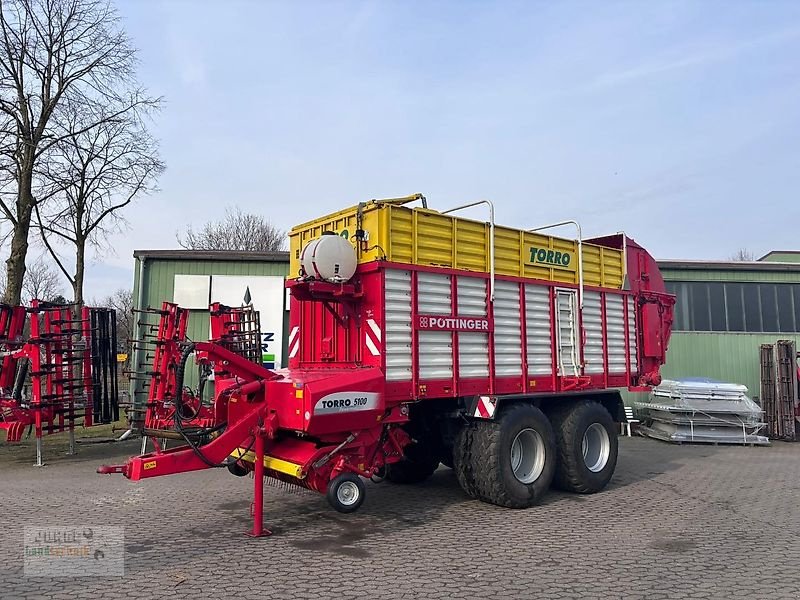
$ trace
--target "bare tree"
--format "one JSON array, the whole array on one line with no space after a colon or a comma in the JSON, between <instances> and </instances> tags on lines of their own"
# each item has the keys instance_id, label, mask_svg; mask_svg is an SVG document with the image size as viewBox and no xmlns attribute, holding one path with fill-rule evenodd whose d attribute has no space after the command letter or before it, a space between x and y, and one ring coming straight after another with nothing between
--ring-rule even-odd
<instances>
[{"instance_id":1,"label":"bare tree","mask_svg":"<svg viewBox=\"0 0 800 600\"><path fill-rule=\"evenodd\" d=\"M100 300L91 300L91 306L110 308L115 310L117 327L117 352L127 352L129 341L136 337L133 311L134 305L133 291L121 288L110 295Z\"/></svg>"},{"instance_id":2,"label":"bare tree","mask_svg":"<svg viewBox=\"0 0 800 600\"><path fill-rule=\"evenodd\" d=\"M197 250L224 250L258 252L267 252L283 250L287 233L275 227L264 217L250 213L245 213L239 208L227 208L223 219L216 222L208 222L198 231L194 231L190 225L183 236L177 235L177 240L180 246L186 249Z\"/></svg>"},{"instance_id":3,"label":"bare tree","mask_svg":"<svg viewBox=\"0 0 800 600\"><path fill-rule=\"evenodd\" d=\"M44 244L72 287L75 304L83 305L87 245L102 246L110 233L125 225L121 211L139 196L153 191L157 177L163 172L164 166L158 156L157 144L148 132L141 117L143 110L128 111L125 115L105 118L96 114L86 117L81 106L65 109L64 127L73 134L52 147L48 160L38 174L52 199L45 207L35 207L36 221ZM58 254L55 247L59 242L74 246L75 256L74 269L68 268ZM98 123L89 129L82 124L87 121ZM112 107L110 112L113 116L117 111Z\"/></svg>"},{"instance_id":4,"label":"bare tree","mask_svg":"<svg viewBox=\"0 0 800 600\"><path fill-rule=\"evenodd\" d=\"M36 206L48 200L47 192L35 189L35 173L51 148L76 133L59 129L57 116L66 102L97 109L97 114L103 114L102 107L115 106L119 115L152 101L135 83L135 51L121 26L119 16L107 0L3 0L0 4L0 124L0 150L7 153L1 164L6 174L12 176L15 190L10 199L0 195L0 212L13 226L7 269L6 302L19 304L24 277L30 225ZM87 131L96 124L86 122L84 126Z\"/></svg>"},{"instance_id":5,"label":"bare tree","mask_svg":"<svg viewBox=\"0 0 800 600\"><path fill-rule=\"evenodd\" d=\"M26 303L30 302L30 300L37 299L50 302L62 299L62 282L59 273L48 264L44 259L40 257L26 268L26 276L23 285L23 291Z\"/></svg>"},{"instance_id":6,"label":"bare tree","mask_svg":"<svg viewBox=\"0 0 800 600\"><path fill-rule=\"evenodd\" d=\"M751 262L755 260L755 256L753 252L746 248L740 248L733 254L728 259L735 262Z\"/></svg>"}]
</instances>

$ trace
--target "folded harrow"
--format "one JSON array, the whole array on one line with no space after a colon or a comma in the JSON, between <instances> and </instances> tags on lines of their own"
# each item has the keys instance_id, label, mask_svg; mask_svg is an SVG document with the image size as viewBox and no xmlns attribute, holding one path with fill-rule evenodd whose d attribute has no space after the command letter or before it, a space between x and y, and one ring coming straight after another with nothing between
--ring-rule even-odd
<instances>
[{"instance_id":1,"label":"folded harrow","mask_svg":"<svg viewBox=\"0 0 800 600\"><path fill-rule=\"evenodd\" d=\"M191 344L187 334L189 311L173 303L163 302L161 309L148 308L136 311L140 316L138 324L141 337L133 342L138 369L130 374L132 379L142 381L134 395L134 406L131 412L132 425L142 433L142 455L146 452L148 439L152 441L156 453L166 449L167 439L186 441L186 437L197 438L201 431L215 427L219 421L206 391L206 382L226 375L223 369L213 369L206 363L200 362L197 389L186 385L188 379L183 372L180 383L177 378L183 353ZM252 306L230 307L215 302L209 307L212 342L254 364L261 363L261 350L259 316ZM180 403L175 402L180 391ZM147 399L136 401L145 394Z\"/></svg>"},{"instance_id":2,"label":"folded harrow","mask_svg":"<svg viewBox=\"0 0 800 600\"><path fill-rule=\"evenodd\" d=\"M0 304L0 429L5 429L8 443L19 442L27 432L35 432L37 455L35 465L43 466L42 436L69 431L70 437L70 453L74 453L74 431L76 424L85 427L113 422L119 418L116 369L116 313L110 309L46 303L34 299L29 307Z\"/></svg>"}]
</instances>

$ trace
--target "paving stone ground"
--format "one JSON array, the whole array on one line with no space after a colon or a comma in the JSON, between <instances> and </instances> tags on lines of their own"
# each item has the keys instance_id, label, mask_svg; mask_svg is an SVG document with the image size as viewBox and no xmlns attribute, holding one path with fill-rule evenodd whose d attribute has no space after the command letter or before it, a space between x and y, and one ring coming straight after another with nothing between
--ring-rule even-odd
<instances>
[{"instance_id":1,"label":"paving stone ground","mask_svg":"<svg viewBox=\"0 0 800 600\"><path fill-rule=\"evenodd\" d=\"M642 438L622 438L618 472L605 492L591 496L551 493L542 505L526 510L503 509L465 498L450 470L442 467L428 482L411 487L369 483L366 504L354 515L340 515L329 508L323 496L304 491L295 495L266 486L267 525L275 532L271 538L245 538L253 486L251 478L236 478L221 469L131 483L120 476L95 475L97 464L118 462L137 451L137 442L81 448L78 457L50 457L49 467L31 468L32 459L17 451L0 462L0 598L243 598L485 598L646 598L650 600L690 598L800 598L800 445L776 443L772 447L674 446ZM57 579L23 576L23 526L68 523L125 526L125 577Z\"/></svg>"}]
</instances>

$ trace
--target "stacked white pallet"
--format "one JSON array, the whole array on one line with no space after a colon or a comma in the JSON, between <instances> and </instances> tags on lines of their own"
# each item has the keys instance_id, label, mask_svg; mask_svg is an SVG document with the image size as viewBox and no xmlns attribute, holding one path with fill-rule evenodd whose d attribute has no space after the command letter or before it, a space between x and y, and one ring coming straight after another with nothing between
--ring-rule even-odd
<instances>
[{"instance_id":1,"label":"stacked white pallet","mask_svg":"<svg viewBox=\"0 0 800 600\"><path fill-rule=\"evenodd\" d=\"M748 389L742 385L703 379L689 379L677 381L665 380L651 392L647 400L634 404L642 424L641 431L647 436L670 442L722 443L729 444L769 444L768 437L759 434L765 426L762 409L747 395Z\"/></svg>"}]
</instances>

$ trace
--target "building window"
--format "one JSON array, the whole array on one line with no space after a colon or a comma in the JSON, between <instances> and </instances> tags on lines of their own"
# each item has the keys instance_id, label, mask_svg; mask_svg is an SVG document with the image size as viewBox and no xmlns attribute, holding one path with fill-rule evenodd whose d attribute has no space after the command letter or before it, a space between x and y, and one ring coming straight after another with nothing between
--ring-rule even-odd
<instances>
[{"instance_id":1,"label":"building window","mask_svg":"<svg viewBox=\"0 0 800 600\"><path fill-rule=\"evenodd\" d=\"M677 331L749 332L756 333L800 333L800 284L766 283L692 282L668 281L666 285L668 291L677 296L673 328Z\"/></svg>"},{"instance_id":2,"label":"building window","mask_svg":"<svg viewBox=\"0 0 800 600\"><path fill-rule=\"evenodd\" d=\"M724 284L726 293L726 306L728 321L728 331L737 332L742 332L746 331L745 326L743 284L735 283Z\"/></svg>"}]
</instances>

